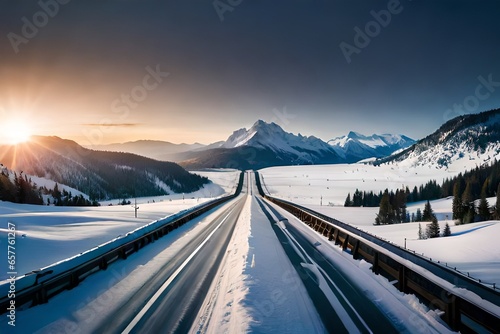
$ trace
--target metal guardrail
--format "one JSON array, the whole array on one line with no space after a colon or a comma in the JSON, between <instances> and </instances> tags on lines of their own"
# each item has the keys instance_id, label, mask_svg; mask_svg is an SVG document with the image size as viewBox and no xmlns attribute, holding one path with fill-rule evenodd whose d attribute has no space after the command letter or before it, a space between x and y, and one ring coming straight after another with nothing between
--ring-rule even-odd
<instances>
[{"instance_id":1,"label":"metal guardrail","mask_svg":"<svg viewBox=\"0 0 500 334\"><path fill-rule=\"evenodd\" d=\"M151 243L198 216L238 196L242 190L244 174L240 174L239 182L234 194L205 203L199 207L181 214L153 229L142 234L128 242L120 244L110 250L93 257L90 250L91 259L73 266L59 273L50 266L17 279L23 279L27 281L26 286L20 289L16 289L15 300L14 299L16 308L28 304L35 306L40 304L47 303L49 299L63 291L72 289L79 285L80 282L88 276L100 270L106 270L110 264L120 259L124 260L131 254L138 251L146 245ZM0 315L7 312L12 299L7 295L0 297ZM6 283L8 288L10 283Z\"/></svg>"},{"instance_id":2,"label":"metal guardrail","mask_svg":"<svg viewBox=\"0 0 500 334\"><path fill-rule=\"evenodd\" d=\"M491 289L469 278L441 265L435 263L359 229L296 204L266 195L263 190L258 172L255 172L257 185L260 195L291 213L319 233L352 254L354 259L363 259L372 265L372 271L377 274L382 274L394 283L401 292L408 293L413 293L428 303L430 307L442 311L443 320L453 329L465 333L475 333L478 327L494 333L500 333L500 314L493 312L483 304L487 302L494 307L500 307L500 295L497 290ZM459 293L453 286L465 287L481 298L479 302L465 293ZM443 284L444 281L452 284Z\"/></svg>"}]
</instances>

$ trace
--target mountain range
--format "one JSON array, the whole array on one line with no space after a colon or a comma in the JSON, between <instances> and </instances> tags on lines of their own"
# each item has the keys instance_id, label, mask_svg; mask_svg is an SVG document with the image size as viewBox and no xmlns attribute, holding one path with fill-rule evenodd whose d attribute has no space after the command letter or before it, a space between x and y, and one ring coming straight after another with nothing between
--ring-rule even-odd
<instances>
[{"instance_id":1,"label":"mountain range","mask_svg":"<svg viewBox=\"0 0 500 334\"><path fill-rule=\"evenodd\" d=\"M190 168L217 167L223 168L256 169L272 166L313 164L330 164L344 162L330 145L313 136L294 135L286 132L278 125L274 123L269 123L259 120L249 129L244 128L237 130L224 142L217 147L196 152L191 152L188 159L180 162L181 165Z\"/></svg>"},{"instance_id":2,"label":"mountain range","mask_svg":"<svg viewBox=\"0 0 500 334\"><path fill-rule=\"evenodd\" d=\"M207 145L198 143L190 144L183 143L181 144L176 144L166 141L144 140L139 140L123 143L117 143L105 145L98 145L88 146L87 148L100 151L123 152L131 153L162 161L179 161L183 160L183 154L190 151L196 151L200 149L207 148Z\"/></svg>"},{"instance_id":3,"label":"mountain range","mask_svg":"<svg viewBox=\"0 0 500 334\"><path fill-rule=\"evenodd\" d=\"M410 147L390 156L377 160L375 164L388 163L396 163L405 164L409 166L416 166L423 165L438 168L456 168L460 170L470 167L479 166L489 162L494 159L500 159L500 109L496 109L480 113L465 115L457 117L445 123L437 131L418 141Z\"/></svg>"},{"instance_id":4,"label":"mountain range","mask_svg":"<svg viewBox=\"0 0 500 334\"><path fill-rule=\"evenodd\" d=\"M343 159L347 162L356 162L368 158L379 158L388 156L401 149L407 148L408 147L415 143L415 140L403 135L384 134L380 135L374 134L370 136L365 136L361 134L351 131L348 135L335 138L329 141L328 142Z\"/></svg>"},{"instance_id":5,"label":"mountain range","mask_svg":"<svg viewBox=\"0 0 500 334\"><path fill-rule=\"evenodd\" d=\"M45 178L58 182L79 190L98 200L117 198L126 198L136 196L151 196L185 192L193 192L210 182L207 178L189 173L176 163L160 161L129 153L97 151L84 148L73 141L54 137L33 136L30 141L21 144L0 146L0 161L5 167L18 172Z\"/></svg>"},{"instance_id":6,"label":"mountain range","mask_svg":"<svg viewBox=\"0 0 500 334\"><path fill-rule=\"evenodd\" d=\"M277 123L269 123L259 120L250 129L242 128L235 131L224 141L218 142L209 145L197 144L173 144L168 142L154 141L140 141L92 147L100 150L129 152L160 160L167 160L174 161L189 169L208 168L222 168L255 169L272 166L314 164L350 163L369 158L376 158L386 156L397 150L405 148L414 143L412 139L402 135L373 135L368 137L351 131L347 136L339 137L327 142L313 136L306 136L285 132Z\"/></svg>"}]
</instances>

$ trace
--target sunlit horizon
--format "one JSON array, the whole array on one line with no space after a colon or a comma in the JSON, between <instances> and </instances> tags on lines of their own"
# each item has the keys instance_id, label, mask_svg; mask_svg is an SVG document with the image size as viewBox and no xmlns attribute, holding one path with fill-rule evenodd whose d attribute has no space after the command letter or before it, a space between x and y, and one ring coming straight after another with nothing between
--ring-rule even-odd
<instances>
[{"instance_id":1,"label":"sunlit horizon","mask_svg":"<svg viewBox=\"0 0 500 334\"><path fill-rule=\"evenodd\" d=\"M32 135L31 125L29 125L25 120L21 120L11 119L13 120L8 120L2 123L0 127L0 143L15 145L23 143L29 141Z\"/></svg>"}]
</instances>

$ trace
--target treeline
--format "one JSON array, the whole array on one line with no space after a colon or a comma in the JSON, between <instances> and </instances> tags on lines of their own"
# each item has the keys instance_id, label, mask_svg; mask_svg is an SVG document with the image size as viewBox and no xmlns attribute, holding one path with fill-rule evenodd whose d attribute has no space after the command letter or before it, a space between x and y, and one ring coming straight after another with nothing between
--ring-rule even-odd
<instances>
[{"instance_id":1,"label":"treeline","mask_svg":"<svg viewBox=\"0 0 500 334\"><path fill-rule=\"evenodd\" d=\"M480 190L480 195L474 194L474 191L479 182L474 178L466 180L460 178L455 181L453 191L453 203L452 205L453 219L458 220L458 224L465 224L477 221L483 221L491 219L500 219L500 184L497 180L496 187L496 205L490 205L486 198L488 197L492 197L488 190L492 184L489 178L485 179ZM479 205L476 206L475 199L480 198Z\"/></svg>"},{"instance_id":2,"label":"treeline","mask_svg":"<svg viewBox=\"0 0 500 334\"><path fill-rule=\"evenodd\" d=\"M500 189L500 163L496 160L489 165L482 166L458 175L452 178L448 178L439 186L434 179L417 188L416 185L411 192L408 187L394 191L387 190L383 193L363 192L356 189L351 200L351 193L347 195L344 206L365 207L379 207L384 209L376 224L388 224L415 221L421 221L419 209L415 215L410 216L406 211L406 204L411 202L426 201L453 196L453 219L458 220L458 223L463 224L492 219L500 219L500 203L499 199ZM497 196L496 205L488 203L486 198ZM480 198L480 201L476 208L475 200Z\"/></svg>"},{"instance_id":3,"label":"treeline","mask_svg":"<svg viewBox=\"0 0 500 334\"><path fill-rule=\"evenodd\" d=\"M437 184L437 180L432 180L418 187L416 186L410 191L408 187L398 191L404 191L406 198L406 202L413 202L438 199L450 195L443 195L443 187L444 183L451 182L447 179L441 186ZM383 196L383 192L381 190L378 194L371 191L369 192L365 191L361 192L357 188L351 199L351 194L349 193L345 201L344 206L362 207L378 207ZM391 197L396 194L391 190L390 193Z\"/></svg>"},{"instance_id":4,"label":"treeline","mask_svg":"<svg viewBox=\"0 0 500 334\"><path fill-rule=\"evenodd\" d=\"M25 175L20 174L14 173L14 181L12 182L9 176L9 173L3 170L0 174L0 200L12 202L16 203L35 204L43 204L43 199L41 192L33 182Z\"/></svg>"},{"instance_id":5,"label":"treeline","mask_svg":"<svg viewBox=\"0 0 500 334\"><path fill-rule=\"evenodd\" d=\"M375 225L397 224L398 223L409 222L410 218L406 208L407 199L406 192L398 189L396 193L392 192L389 192L387 188L384 192L380 201L380 208L375 220Z\"/></svg>"},{"instance_id":6,"label":"treeline","mask_svg":"<svg viewBox=\"0 0 500 334\"><path fill-rule=\"evenodd\" d=\"M54 189L48 190L44 186L44 193L52 196L53 200L51 203L50 198L47 198L47 205L53 204L56 206L98 206L100 205L95 199L91 201L86 199L81 195L73 196L71 192L66 191L65 189L61 192L57 183L56 182Z\"/></svg>"},{"instance_id":7,"label":"treeline","mask_svg":"<svg viewBox=\"0 0 500 334\"><path fill-rule=\"evenodd\" d=\"M14 172L12 181L9 171L4 168L0 174L0 200L16 203L41 205L45 204L49 205L52 204L58 206L97 206L100 204L96 201L90 201L84 198L83 195L74 196L69 192L64 189L61 193L56 182L54 189L49 189L44 186L39 188L27 175L22 173L18 174ZM44 203L43 195L47 195L47 202Z\"/></svg>"}]
</instances>

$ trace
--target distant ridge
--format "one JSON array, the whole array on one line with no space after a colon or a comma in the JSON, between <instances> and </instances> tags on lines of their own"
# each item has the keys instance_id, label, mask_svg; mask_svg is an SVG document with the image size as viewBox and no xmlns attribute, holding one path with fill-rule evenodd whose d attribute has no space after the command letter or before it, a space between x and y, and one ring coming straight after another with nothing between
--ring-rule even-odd
<instances>
[{"instance_id":1,"label":"distant ridge","mask_svg":"<svg viewBox=\"0 0 500 334\"><path fill-rule=\"evenodd\" d=\"M449 168L455 165L462 170L465 167L470 169L488 162L494 159L500 159L500 109L496 109L485 112L461 116L455 118L445 123L435 132L420 140L410 147L398 153L388 157L377 160L376 164L395 162L412 166L423 165L436 168Z\"/></svg>"},{"instance_id":2,"label":"distant ridge","mask_svg":"<svg viewBox=\"0 0 500 334\"><path fill-rule=\"evenodd\" d=\"M87 194L92 198L100 200L118 198L126 198L136 196L153 196L171 193L192 192L201 188L204 184L209 183L208 179L188 172L175 163L159 161L129 153L96 151L83 148L74 141L53 137L34 136L30 141L22 144L0 146L0 161L7 167L18 172L23 171L28 174L46 178L67 185Z\"/></svg>"},{"instance_id":3,"label":"distant ridge","mask_svg":"<svg viewBox=\"0 0 500 334\"><path fill-rule=\"evenodd\" d=\"M388 156L398 150L406 148L415 143L415 140L400 134L384 134L380 135L374 134L370 136L365 136L361 134L351 131L348 135L335 138L329 141L328 142L343 159L348 163L355 162L369 158L379 158Z\"/></svg>"},{"instance_id":4,"label":"distant ridge","mask_svg":"<svg viewBox=\"0 0 500 334\"><path fill-rule=\"evenodd\" d=\"M205 148L207 146L199 143L189 144L184 143L176 144L167 141L147 140L138 140L129 142L104 145L87 146L87 148L95 150L104 151L124 152L136 154L158 160L167 161L178 161L183 159L183 153L190 151L194 151Z\"/></svg>"}]
</instances>

